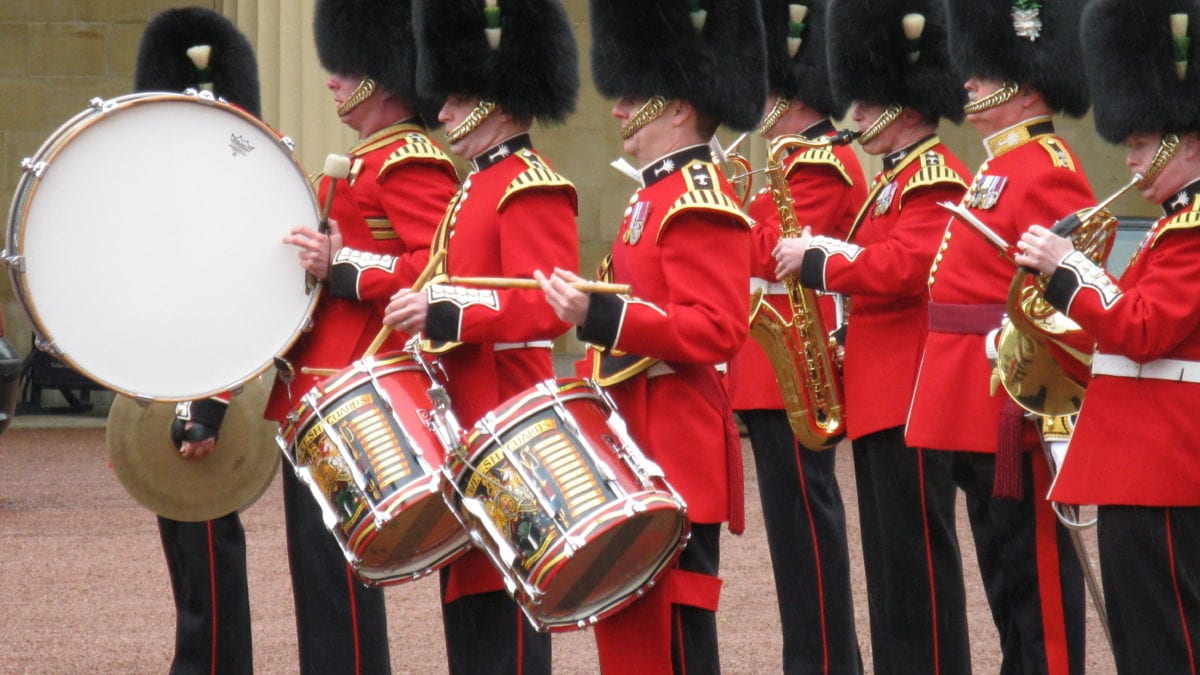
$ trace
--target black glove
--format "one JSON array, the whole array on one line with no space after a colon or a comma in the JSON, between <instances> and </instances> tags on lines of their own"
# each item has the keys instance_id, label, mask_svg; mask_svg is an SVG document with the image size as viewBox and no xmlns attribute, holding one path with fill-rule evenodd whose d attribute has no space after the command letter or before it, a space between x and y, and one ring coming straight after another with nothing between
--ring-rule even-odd
<instances>
[{"instance_id":1,"label":"black glove","mask_svg":"<svg viewBox=\"0 0 1200 675\"><path fill-rule=\"evenodd\" d=\"M183 441L195 442L217 438L228 404L220 399L204 399L177 403L175 418L170 427L171 439L176 448L181 449ZM187 422L192 422L192 426L187 429Z\"/></svg>"}]
</instances>

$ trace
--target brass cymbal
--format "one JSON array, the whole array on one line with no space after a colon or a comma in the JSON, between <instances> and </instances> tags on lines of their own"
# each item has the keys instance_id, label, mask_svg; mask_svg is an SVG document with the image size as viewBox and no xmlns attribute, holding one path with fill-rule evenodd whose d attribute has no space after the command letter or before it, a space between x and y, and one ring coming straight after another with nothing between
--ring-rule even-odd
<instances>
[{"instance_id":1,"label":"brass cymbal","mask_svg":"<svg viewBox=\"0 0 1200 675\"><path fill-rule=\"evenodd\" d=\"M171 441L169 430L174 417L175 403L156 402L144 407L131 398L118 395L113 401L107 423L106 442L112 467L125 490L141 505L162 516L179 521L196 522L213 519L249 507L263 494L271 482L280 463L281 452L275 442L276 424L262 419L267 393L260 379L256 378L245 385L243 391L232 398L213 453L200 460L183 458Z\"/></svg>"}]
</instances>

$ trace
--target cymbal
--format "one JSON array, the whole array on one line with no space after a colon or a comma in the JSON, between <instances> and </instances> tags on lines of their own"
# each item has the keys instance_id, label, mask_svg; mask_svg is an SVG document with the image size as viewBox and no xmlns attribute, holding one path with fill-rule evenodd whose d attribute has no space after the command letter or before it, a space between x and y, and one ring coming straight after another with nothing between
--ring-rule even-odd
<instances>
[{"instance_id":1,"label":"cymbal","mask_svg":"<svg viewBox=\"0 0 1200 675\"><path fill-rule=\"evenodd\" d=\"M108 418L106 442L112 467L123 487L141 505L162 516L179 521L196 522L214 519L249 507L266 491L278 468L282 454L275 441L276 424L262 419L267 393L261 379L255 378L245 385L242 392L234 396L226 413L213 453L200 460L183 458L171 441L169 430L174 417L175 403L157 402L144 406L125 396L115 396Z\"/></svg>"}]
</instances>

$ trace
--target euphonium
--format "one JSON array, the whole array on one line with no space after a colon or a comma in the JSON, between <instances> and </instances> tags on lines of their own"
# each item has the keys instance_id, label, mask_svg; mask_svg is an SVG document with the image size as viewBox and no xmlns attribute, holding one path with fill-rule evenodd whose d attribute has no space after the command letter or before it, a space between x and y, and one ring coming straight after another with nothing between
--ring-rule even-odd
<instances>
[{"instance_id":1,"label":"euphonium","mask_svg":"<svg viewBox=\"0 0 1200 675\"><path fill-rule=\"evenodd\" d=\"M833 447L844 433L844 410L841 377L835 364L837 345L827 332L817 304L816 294L793 278L783 279L792 315L786 319L757 291L751 300L750 334L762 347L774 370L782 394L790 425L798 441L808 449L821 450ZM782 158L789 149L797 145L812 147L846 143L855 137L851 131L836 136L812 140L797 136L785 136L775 140L769 149L766 172L770 189L780 217L782 237L796 237L801 233L794 209L794 201L784 175Z\"/></svg>"},{"instance_id":2,"label":"euphonium","mask_svg":"<svg viewBox=\"0 0 1200 675\"><path fill-rule=\"evenodd\" d=\"M1024 409L1039 416L1050 417L1075 414L1079 411L1090 372L1094 340L1073 321L1049 305L1043 297L1046 279L1038 276L1028 283L1029 271L1019 267L1010 286L1007 301L1008 322L1000 331L993 380L1002 385L1013 400ZM1143 177L1136 175L1130 183L1095 207L1078 212L1056 223L1050 230L1062 236L1071 236L1077 250L1101 265L1107 258L1118 222L1105 207L1126 191L1138 185Z\"/></svg>"}]
</instances>

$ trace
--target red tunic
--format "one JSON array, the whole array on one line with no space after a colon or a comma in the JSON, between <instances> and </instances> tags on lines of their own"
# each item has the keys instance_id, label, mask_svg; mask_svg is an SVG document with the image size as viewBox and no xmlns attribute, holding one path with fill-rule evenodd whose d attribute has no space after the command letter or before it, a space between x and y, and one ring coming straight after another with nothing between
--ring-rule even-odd
<instances>
[{"instance_id":1,"label":"red tunic","mask_svg":"<svg viewBox=\"0 0 1200 675\"><path fill-rule=\"evenodd\" d=\"M1088 386L1070 448L1051 493L1051 499L1065 503L1159 506L1200 506L1200 414L1200 383L1096 374ZM1118 283L1093 264L1082 262L1076 253L1060 267L1046 296L1096 339L1099 353L1121 355L1141 364L1159 359L1200 361L1200 204L1196 202L1200 181L1185 188L1180 201L1166 204L1173 213L1157 221Z\"/></svg>"},{"instance_id":2,"label":"red tunic","mask_svg":"<svg viewBox=\"0 0 1200 675\"><path fill-rule=\"evenodd\" d=\"M555 172L533 148L528 135L518 136L487 150L473 160L474 171L467 176L458 195L449 203L434 248L448 252L437 278L493 276L531 278L535 269L550 274L555 267L571 270L578 268L577 197L573 184ZM447 391L458 422L468 430L476 421L508 399L541 381L555 377L549 343L570 327L557 318L541 290L488 290L436 284L428 289L430 301L425 336L434 341L458 343L438 356L445 369ZM462 596L501 590L505 587L500 576L482 551L473 551L451 564L443 600L446 604ZM534 342L544 343L536 346L520 346Z\"/></svg>"},{"instance_id":3,"label":"red tunic","mask_svg":"<svg viewBox=\"0 0 1200 675\"><path fill-rule=\"evenodd\" d=\"M635 297L593 295L580 339L622 353L642 356L641 364L612 377L601 378L639 447L664 470L665 475L687 504L689 521L720 524L730 516L728 458L726 452L726 413L716 408L729 402L713 367L734 357L748 334L749 237L746 219L734 200L728 182L707 159L707 146L696 146L671 155L644 171L646 186L635 193L618 232L612 255L612 280L633 285ZM658 360L674 363L645 368Z\"/></svg>"},{"instance_id":4,"label":"red tunic","mask_svg":"<svg viewBox=\"0 0 1200 675\"><path fill-rule=\"evenodd\" d=\"M279 377L272 390L264 417L281 422L304 394L323 377L299 373L302 367L340 370L362 355L380 330L387 297L398 288L413 282L428 260L428 249L446 204L455 191L458 179L448 158L434 145L423 128L403 122L389 127L360 142L349 153L352 169L351 178L336 182L330 218L338 222L346 254L342 262L332 266L329 287L324 289L312 316L312 329L301 336L285 357L297 373L289 388ZM357 268L365 282L345 284L337 268ZM381 273L374 265L390 266L389 281L372 283L365 280ZM388 343L387 348L399 347L407 336L399 333ZM321 204L331 181L322 181L320 196Z\"/></svg>"},{"instance_id":5,"label":"red tunic","mask_svg":"<svg viewBox=\"0 0 1200 675\"><path fill-rule=\"evenodd\" d=\"M788 156L784 171L792 195L799 224L812 226L814 233L839 238L847 234L858 210L866 197L866 183L860 164L850 145L828 148L800 149ZM784 406L774 371L761 346L754 340L747 340L729 368L729 383L734 410L767 409L781 410ZM746 209L754 224L751 230L751 277L773 284L779 282L774 274L777 264L772 252L781 234L778 212L769 189L763 189ZM768 301L786 317L791 311L786 294L768 294ZM804 133L816 136L831 136L835 131L831 124L824 122ZM832 298L821 304L827 328L833 330Z\"/></svg>"},{"instance_id":6,"label":"red tunic","mask_svg":"<svg viewBox=\"0 0 1200 675\"><path fill-rule=\"evenodd\" d=\"M801 280L807 287L851 295L843 374L848 438L855 439L874 432L903 425L907 416L927 328L926 284L929 270L944 231L945 212L937 203L944 201L957 202L965 191L968 174L965 167L935 135L885 158L884 169L875 178L871 199L860 216L849 244L827 237L815 238L802 263Z\"/></svg>"},{"instance_id":7,"label":"red tunic","mask_svg":"<svg viewBox=\"0 0 1200 675\"><path fill-rule=\"evenodd\" d=\"M511 277L531 279L535 269L550 274L555 267L571 270L578 268L577 197L573 184L555 172L531 146L528 135L519 136L481 154L475 161L478 169L466 177L439 233L437 247L446 246L447 257L440 269L449 277ZM447 389L460 424L471 425L510 396L554 375L549 342L566 332L570 326L557 318L541 290L494 290L432 285L426 338L463 343L439 357L447 370ZM527 342L542 342L540 346L516 347Z\"/></svg>"},{"instance_id":8,"label":"red tunic","mask_svg":"<svg viewBox=\"0 0 1200 675\"><path fill-rule=\"evenodd\" d=\"M1066 215L1095 204L1093 193L1072 151L1061 137L1055 135L1048 116L1026 121L986 139L992 156L981 165L962 203L1009 244L1014 244L1032 223L1048 226ZM906 442L910 447L995 453L997 446L1001 408L1008 396L1002 388L991 393L991 367L985 346L986 326L967 332L944 332L931 325L923 354L906 429ZM929 274L930 303L945 303L1001 311L1016 268L968 226L955 219L950 222ZM992 327L999 328L999 312Z\"/></svg>"}]
</instances>

